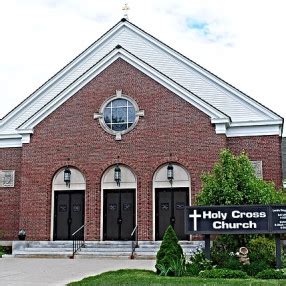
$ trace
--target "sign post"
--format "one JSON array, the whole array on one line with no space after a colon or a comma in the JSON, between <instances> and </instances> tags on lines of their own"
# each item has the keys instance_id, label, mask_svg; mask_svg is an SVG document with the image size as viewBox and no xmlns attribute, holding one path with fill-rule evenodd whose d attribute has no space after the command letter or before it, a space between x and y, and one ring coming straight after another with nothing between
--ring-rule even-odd
<instances>
[{"instance_id":1,"label":"sign post","mask_svg":"<svg viewBox=\"0 0 286 286\"><path fill-rule=\"evenodd\" d=\"M206 259L210 260L211 258L210 242L210 236L211 235L207 234L205 236L205 255Z\"/></svg>"},{"instance_id":2,"label":"sign post","mask_svg":"<svg viewBox=\"0 0 286 286\"><path fill-rule=\"evenodd\" d=\"M279 269L280 269L282 265L281 256L281 245L280 234L275 234L276 250L276 268Z\"/></svg>"}]
</instances>

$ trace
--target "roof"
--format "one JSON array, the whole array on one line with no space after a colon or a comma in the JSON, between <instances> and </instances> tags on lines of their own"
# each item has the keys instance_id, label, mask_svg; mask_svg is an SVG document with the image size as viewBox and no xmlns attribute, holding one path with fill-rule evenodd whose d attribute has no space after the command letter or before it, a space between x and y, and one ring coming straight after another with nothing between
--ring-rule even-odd
<instances>
[{"instance_id":1,"label":"roof","mask_svg":"<svg viewBox=\"0 0 286 286\"><path fill-rule=\"evenodd\" d=\"M24 143L28 143L34 127L70 97L85 84L118 58L122 58L152 78L192 104L209 116L211 121L216 127L216 132L228 136L281 135L283 122L283 118L194 62L179 53L125 19L123 19L114 26L33 93L0 121L0 147L20 147Z\"/></svg>"}]
</instances>

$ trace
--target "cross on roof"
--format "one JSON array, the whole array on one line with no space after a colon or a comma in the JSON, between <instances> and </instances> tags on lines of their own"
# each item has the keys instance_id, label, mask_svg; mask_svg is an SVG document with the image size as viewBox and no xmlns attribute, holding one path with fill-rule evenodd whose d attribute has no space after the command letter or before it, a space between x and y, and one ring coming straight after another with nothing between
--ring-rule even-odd
<instances>
[{"instance_id":1,"label":"cross on roof","mask_svg":"<svg viewBox=\"0 0 286 286\"><path fill-rule=\"evenodd\" d=\"M128 10L130 10L130 9L127 3L125 3L122 9L124 12L124 19L125 17L128 21Z\"/></svg>"}]
</instances>

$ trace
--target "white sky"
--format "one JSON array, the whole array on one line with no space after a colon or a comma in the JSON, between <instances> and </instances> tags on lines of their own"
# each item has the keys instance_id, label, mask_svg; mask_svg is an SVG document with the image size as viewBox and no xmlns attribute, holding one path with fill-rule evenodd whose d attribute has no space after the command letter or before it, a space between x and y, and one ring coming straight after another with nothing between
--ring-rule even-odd
<instances>
[{"instance_id":1,"label":"white sky","mask_svg":"<svg viewBox=\"0 0 286 286\"><path fill-rule=\"evenodd\" d=\"M286 52L286 0L152 0L129 0L129 20L136 25L207 69L280 115L286 118L286 88L285 84ZM0 62L0 118L6 114L87 47L120 20L123 16L122 6L125 2L121 0L107 0L103 1L89 0L0 0L0 25L1 29Z\"/></svg>"}]
</instances>

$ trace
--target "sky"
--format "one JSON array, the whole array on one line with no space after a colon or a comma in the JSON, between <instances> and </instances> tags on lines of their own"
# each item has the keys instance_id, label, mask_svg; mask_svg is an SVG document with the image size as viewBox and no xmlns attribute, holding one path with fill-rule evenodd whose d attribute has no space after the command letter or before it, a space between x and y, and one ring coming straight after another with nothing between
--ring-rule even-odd
<instances>
[{"instance_id":1,"label":"sky","mask_svg":"<svg viewBox=\"0 0 286 286\"><path fill-rule=\"evenodd\" d=\"M286 19L285 15L286 7L286 0L147 0L141 1L129 0L128 4L130 8L128 15L130 21L141 28L261 103L286 119L286 52ZM1 31L0 60L0 119L86 48L119 21L124 15L122 8L126 1L116 0L97 1L93 0L12 0L6 1L0 0L0 21Z\"/></svg>"}]
</instances>

